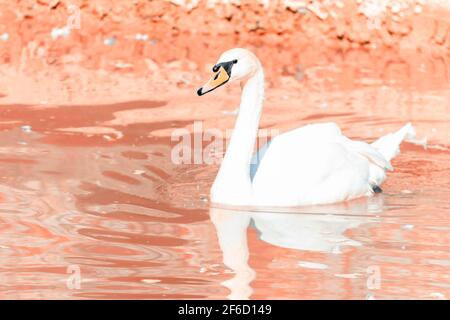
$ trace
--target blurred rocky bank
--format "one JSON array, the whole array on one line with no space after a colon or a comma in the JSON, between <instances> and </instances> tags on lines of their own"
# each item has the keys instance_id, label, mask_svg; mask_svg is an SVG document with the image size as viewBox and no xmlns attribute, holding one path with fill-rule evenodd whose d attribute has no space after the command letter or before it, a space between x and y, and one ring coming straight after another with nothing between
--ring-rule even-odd
<instances>
[{"instance_id":1,"label":"blurred rocky bank","mask_svg":"<svg viewBox=\"0 0 450 320\"><path fill-rule=\"evenodd\" d=\"M378 56L386 55L386 59L398 60L401 52L413 52L448 59L450 51L450 2L441 0L335 0L308 1L282 0L278 1L200 0L113 1L103 0L3 0L0 4L0 97L4 103L15 102L48 104L85 103L145 98L152 96L164 97L172 89L190 89L201 80L222 51L234 46L243 46L255 50L264 61L268 77L287 76L298 78L313 60L325 59L331 64L350 52L374 52ZM362 53L361 59L370 64L372 57Z\"/></svg>"}]
</instances>

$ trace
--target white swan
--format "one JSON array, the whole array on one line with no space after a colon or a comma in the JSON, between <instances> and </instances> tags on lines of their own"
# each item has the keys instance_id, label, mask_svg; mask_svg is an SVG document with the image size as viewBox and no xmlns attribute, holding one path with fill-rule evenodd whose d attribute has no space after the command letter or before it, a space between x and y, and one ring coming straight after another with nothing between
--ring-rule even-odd
<instances>
[{"instance_id":1,"label":"white swan","mask_svg":"<svg viewBox=\"0 0 450 320\"><path fill-rule=\"evenodd\" d=\"M415 134L410 122L397 132L382 137L371 144L364 142L351 140L343 135L336 123L323 123L307 125L280 135L264 146L254 156L253 154L264 98L264 73L260 62L254 54L245 49L236 48L223 52L213 70L214 74L207 84L197 91L198 95L202 95L213 90L229 81L246 81L243 91L236 123L224 158L211 190L210 198L213 203L229 205L262 206L297 206L334 203L372 194L381 191L380 186L386 177L385 170L393 170L390 161L399 151L399 145L405 138Z\"/></svg>"}]
</instances>

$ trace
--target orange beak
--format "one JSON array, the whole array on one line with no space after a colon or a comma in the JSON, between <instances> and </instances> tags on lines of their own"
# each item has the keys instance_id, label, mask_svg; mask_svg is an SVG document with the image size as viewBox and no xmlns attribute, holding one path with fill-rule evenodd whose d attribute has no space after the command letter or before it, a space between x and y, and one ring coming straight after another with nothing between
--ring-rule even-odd
<instances>
[{"instance_id":1,"label":"orange beak","mask_svg":"<svg viewBox=\"0 0 450 320\"><path fill-rule=\"evenodd\" d=\"M229 74L228 73L223 66L220 66L217 72L214 72L210 80L202 87L198 89L197 94L200 96L205 94L221 86L227 82L230 78Z\"/></svg>"}]
</instances>

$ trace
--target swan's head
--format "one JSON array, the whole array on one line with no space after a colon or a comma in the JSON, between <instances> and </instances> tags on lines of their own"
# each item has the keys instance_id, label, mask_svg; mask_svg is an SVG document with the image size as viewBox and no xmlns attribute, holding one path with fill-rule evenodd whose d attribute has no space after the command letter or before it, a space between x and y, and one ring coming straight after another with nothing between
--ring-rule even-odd
<instances>
[{"instance_id":1,"label":"swan's head","mask_svg":"<svg viewBox=\"0 0 450 320\"><path fill-rule=\"evenodd\" d=\"M236 48L227 51L222 54L212 69L213 74L210 80L202 87L198 89L197 94L200 96L205 94L221 86L230 81L241 80L245 80L254 75L260 67L260 62L254 54L248 50L240 48Z\"/></svg>"}]
</instances>

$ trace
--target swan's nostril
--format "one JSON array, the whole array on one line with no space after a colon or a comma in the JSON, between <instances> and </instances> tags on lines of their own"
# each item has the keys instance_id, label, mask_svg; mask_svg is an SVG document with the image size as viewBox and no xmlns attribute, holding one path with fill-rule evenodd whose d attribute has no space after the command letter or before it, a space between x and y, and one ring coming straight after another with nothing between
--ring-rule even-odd
<instances>
[{"instance_id":1,"label":"swan's nostril","mask_svg":"<svg viewBox=\"0 0 450 320\"><path fill-rule=\"evenodd\" d=\"M202 94L202 87L200 87L197 91L198 96L201 96Z\"/></svg>"},{"instance_id":2,"label":"swan's nostril","mask_svg":"<svg viewBox=\"0 0 450 320\"><path fill-rule=\"evenodd\" d=\"M220 72L219 72L215 75L214 80L217 80L220 74Z\"/></svg>"}]
</instances>

